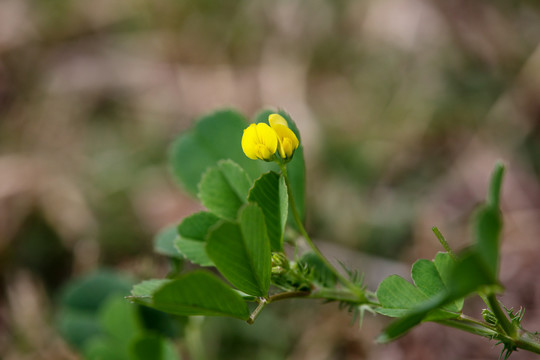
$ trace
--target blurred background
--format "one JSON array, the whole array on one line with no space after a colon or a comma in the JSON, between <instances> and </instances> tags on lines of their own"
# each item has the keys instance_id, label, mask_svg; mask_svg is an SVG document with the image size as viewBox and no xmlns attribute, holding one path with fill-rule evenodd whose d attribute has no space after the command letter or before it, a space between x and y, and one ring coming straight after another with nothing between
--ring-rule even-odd
<instances>
[{"instance_id":1,"label":"blurred background","mask_svg":"<svg viewBox=\"0 0 540 360\"><path fill-rule=\"evenodd\" d=\"M330 259L340 259L365 272L372 291L387 273L406 273L416 258L432 259L441 248L430 229L436 224L456 250L469 243L469 217L486 193L490 173L497 158L508 164L502 202L505 224L502 248L502 280L508 291L502 300L509 306L526 308L524 327L540 331L540 28L540 4L535 0L445 0L279 0L275 1L151 0L0 0L0 359L83 359L81 343L88 336L69 337L84 327L89 335L99 332L89 317L80 323L66 321L65 308L73 305L73 288L83 279L108 274L122 284L110 288L127 290L133 281L167 275L169 260L152 252L152 238L160 229L200 209L199 203L175 184L167 166L167 146L199 116L222 107L234 107L251 118L263 107L281 108L290 113L300 129L306 151L308 229ZM361 329L337 305L298 300L269 306L254 326L230 319L175 319L174 346L184 359L496 359L501 349L492 342L426 323L392 345L377 345L373 341L388 319L367 316ZM477 316L481 305L472 301L465 310ZM534 355L519 351L512 359L534 359Z\"/></svg>"}]
</instances>

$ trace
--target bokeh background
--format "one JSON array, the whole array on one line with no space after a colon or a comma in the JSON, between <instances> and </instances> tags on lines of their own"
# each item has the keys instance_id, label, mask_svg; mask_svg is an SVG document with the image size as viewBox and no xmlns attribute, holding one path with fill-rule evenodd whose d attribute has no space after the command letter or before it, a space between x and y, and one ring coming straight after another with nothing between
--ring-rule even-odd
<instances>
[{"instance_id":1,"label":"bokeh background","mask_svg":"<svg viewBox=\"0 0 540 360\"><path fill-rule=\"evenodd\" d=\"M136 280L167 275L168 260L152 252L152 238L160 229L201 208L199 204L174 183L168 168L167 149L173 139L199 116L219 108L234 107L251 118L263 107L281 108L289 112L300 128L306 150L308 229L328 256L366 272L366 281L372 290L387 273L406 274L412 263L420 257L431 259L441 248L430 230L436 224L457 250L469 243L469 217L485 194L490 172L497 158L508 164L502 202L505 224L502 248L502 280L508 291L502 300L511 307L526 306L524 325L531 330L540 330L540 25L540 4L535 0L364 0L276 0L272 1L158 0L0 0L0 359L81 359L81 352L60 332L57 318L66 286L92 271L105 268ZM382 346L373 341L388 320L367 316L361 329L337 305L297 300L269 307L254 326L228 319L186 320L174 343L185 359L495 359L501 349L492 342L429 324L422 325L397 342ZM474 301L466 309L476 315L482 306ZM534 355L519 351L513 359L534 359ZM199 341L199 353L188 342Z\"/></svg>"}]
</instances>

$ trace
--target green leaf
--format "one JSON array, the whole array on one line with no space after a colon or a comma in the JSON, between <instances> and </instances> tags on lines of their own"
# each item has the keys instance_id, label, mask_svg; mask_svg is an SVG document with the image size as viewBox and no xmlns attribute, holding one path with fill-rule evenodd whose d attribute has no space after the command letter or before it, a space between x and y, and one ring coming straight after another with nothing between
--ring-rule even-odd
<instances>
[{"instance_id":1,"label":"green leaf","mask_svg":"<svg viewBox=\"0 0 540 360\"><path fill-rule=\"evenodd\" d=\"M242 208L239 214L239 225L231 222L224 222L213 228L207 240L207 253L221 273L236 287L247 294L258 296L267 296L270 281L271 263L271 252L262 210L254 202Z\"/></svg>"},{"instance_id":2,"label":"green leaf","mask_svg":"<svg viewBox=\"0 0 540 360\"><path fill-rule=\"evenodd\" d=\"M131 279L108 270L96 270L82 277L72 280L63 288L61 293L59 310L57 314L56 322L60 333L70 344L79 349L83 348L89 339L101 333L101 327L98 321L98 311L111 295L115 294L123 296L128 294L133 282Z\"/></svg>"},{"instance_id":3,"label":"green leaf","mask_svg":"<svg viewBox=\"0 0 540 360\"><path fill-rule=\"evenodd\" d=\"M59 332L71 345L79 349L81 349L89 339L97 335L101 334L101 327L94 312L82 311L74 309L65 308L61 308L58 312L56 321Z\"/></svg>"},{"instance_id":4,"label":"green leaf","mask_svg":"<svg viewBox=\"0 0 540 360\"><path fill-rule=\"evenodd\" d=\"M257 178L261 172L260 162L249 159L243 154L241 147L241 140L244 130L248 125L244 116L232 110L221 110L202 117L196 123L192 129L180 135L171 146L169 156L174 174L178 181L185 186L186 190L193 194L198 193L198 185L203 174L208 168L216 165L220 159L231 159L242 167L252 179Z\"/></svg>"},{"instance_id":5,"label":"green leaf","mask_svg":"<svg viewBox=\"0 0 540 360\"><path fill-rule=\"evenodd\" d=\"M181 255L175 247L174 243L178 236L176 226L167 226L157 233L154 239L154 251L159 254L175 258L181 258Z\"/></svg>"},{"instance_id":6,"label":"green leaf","mask_svg":"<svg viewBox=\"0 0 540 360\"><path fill-rule=\"evenodd\" d=\"M499 258L499 249L500 235L502 228L502 219L499 208L500 196L503 176L504 174L504 167L501 163L497 163L491 177L486 204L476 214L474 220L474 233L475 243L479 253L483 258L495 278L497 278Z\"/></svg>"},{"instance_id":7,"label":"green leaf","mask_svg":"<svg viewBox=\"0 0 540 360\"><path fill-rule=\"evenodd\" d=\"M438 270L436 264L433 262L425 259L421 259L414 263L413 265L411 273L412 278L416 286L429 298L445 294L448 289L442 279L442 277ZM454 303L450 303L443 308L451 312L457 312L461 311L461 307Z\"/></svg>"},{"instance_id":8,"label":"green leaf","mask_svg":"<svg viewBox=\"0 0 540 360\"><path fill-rule=\"evenodd\" d=\"M460 256L459 261L453 269L451 274L450 281L448 286L449 290L448 300L452 300L464 297L476 291L482 287L499 287L498 281L492 272L490 268L485 262L483 256L475 250L468 250Z\"/></svg>"},{"instance_id":9,"label":"green leaf","mask_svg":"<svg viewBox=\"0 0 540 360\"><path fill-rule=\"evenodd\" d=\"M116 341L116 346L125 346L144 331L140 320L137 306L128 302L121 296L112 296L104 305L100 311L99 316L99 320L103 330L112 338Z\"/></svg>"},{"instance_id":10,"label":"green leaf","mask_svg":"<svg viewBox=\"0 0 540 360\"><path fill-rule=\"evenodd\" d=\"M208 256L206 252L206 243L201 241L186 239L180 237L176 239L175 244L176 248L188 259L193 263L205 267L210 266L214 266L214 264Z\"/></svg>"},{"instance_id":11,"label":"green leaf","mask_svg":"<svg viewBox=\"0 0 540 360\"><path fill-rule=\"evenodd\" d=\"M435 260L435 266L439 273L441 279L447 289L416 307L411 312L389 326L378 339L383 342L389 341L403 334L426 318L431 311L445 305L461 307L463 298L481 289L485 292L494 292L500 289L497 279L497 274L499 251L499 237L502 226L502 222L499 209L500 193L504 168L503 164L497 164L492 176L486 204L476 213L474 225L475 246L461 254L456 264L453 267L448 259L438 255Z\"/></svg>"},{"instance_id":12,"label":"green leaf","mask_svg":"<svg viewBox=\"0 0 540 360\"><path fill-rule=\"evenodd\" d=\"M150 306L152 303L152 299L153 293L166 284L170 283L173 280L165 279L150 279L152 280L147 280L133 286L131 292L131 296L126 297L129 299L140 304Z\"/></svg>"},{"instance_id":13,"label":"green leaf","mask_svg":"<svg viewBox=\"0 0 540 360\"><path fill-rule=\"evenodd\" d=\"M83 349L84 359L89 360L130 360L129 355L125 348L117 345L114 339L109 338L100 336L101 337L94 337L88 340Z\"/></svg>"},{"instance_id":14,"label":"green leaf","mask_svg":"<svg viewBox=\"0 0 540 360\"><path fill-rule=\"evenodd\" d=\"M206 253L206 244L205 239L211 227L215 225L220 220L217 216L208 212L198 212L184 219L177 228L179 236L175 239L174 245L178 251L181 254L192 262L202 266L213 266L213 263Z\"/></svg>"},{"instance_id":15,"label":"green leaf","mask_svg":"<svg viewBox=\"0 0 540 360\"><path fill-rule=\"evenodd\" d=\"M448 278L447 291L438 294L419 304L404 316L387 327L377 340L380 342L388 342L404 334L413 327L417 325L423 320L438 320L445 319L445 314L453 314L437 310L443 306L449 304L465 297L482 287L489 286L498 287L497 281L492 275L481 256L475 251L468 251L460 256L459 260L454 267L452 267L451 274Z\"/></svg>"},{"instance_id":16,"label":"green leaf","mask_svg":"<svg viewBox=\"0 0 540 360\"><path fill-rule=\"evenodd\" d=\"M490 181L490 186L488 191L487 202L488 206L495 208L499 208L501 188L502 186L502 181L504 173L505 168L503 163L497 162L493 171Z\"/></svg>"},{"instance_id":17,"label":"green leaf","mask_svg":"<svg viewBox=\"0 0 540 360\"><path fill-rule=\"evenodd\" d=\"M406 313L406 315L397 320L387 327L377 339L378 342L385 343L393 340L405 334L409 330L422 322L430 312L444 304L443 293L441 295L427 300L422 303L412 310ZM439 319L436 315L432 320ZM394 316L402 316L397 314Z\"/></svg>"},{"instance_id":18,"label":"green leaf","mask_svg":"<svg viewBox=\"0 0 540 360\"><path fill-rule=\"evenodd\" d=\"M240 211L238 220L240 224L242 235L247 253L249 258L258 284L263 296L267 296L270 283L271 271L271 250L266 227L264 214L260 207L254 203L250 203Z\"/></svg>"},{"instance_id":19,"label":"green leaf","mask_svg":"<svg viewBox=\"0 0 540 360\"><path fill-rule=\"evenodd\" d=\"M446 288L448 288L452 280L451 281L452 272L455 265L456 267L456 262L449 253L445 252L438 252L433 262ZM454 305L457 309L457 311L461 311L463 307L464 302L464 298L460 298L454 301Z\"/></svg>"},{"instance_id":20,"label":"green leaf","mask_svg":"<svg viewBox=\"0 0 540 360\"><path fill-rule=\"evenodd\" d=\"M219 162L217 167L210 168L203 176L199 186L199 198L204 206L217 215L225 219L232 220L236 218L239 208L247 202L247 197L251 182L248 176L242 168L230 160L225 160Z\"/></svg>"},{"instance_id":21,"label":"green leaf","mask_svg":"<svg viewBox=\"0 0 540 360\"><path fill-rule=\"evenodd\" d=\"M61 300L61 306L69 308L92 312L97 311L105 300L113 293L128 294L133 283L132 279L126 277L118 274L112 271L101 269L69 282L62 291Z\"/></svg>"},{"instance_id":22,"label":"green leaf","mask_svg":"<svg viewBox=\"0 0 540 360\"><path fill-rule=\"evenodd\" d=\"M227 159L229 160L222 160L218 162L218 166L224 176L231 187L238 197L242 199L246 199L252 184L251 180L245 171L237 164L233 160Z\"/></svg>"},{"instance_id":23,"label":"green leaf","mask_svg":"<svg viewBox=\"0 0 540 360\"><path fill-rule=\"evenodd\" d=\"M420 259L413 264L411 272L411 276L415 284L422 292L427 297L432 297L445 290L446 288L433 262L426 259Z\"/></svg>"},{"instance_id":24,"label":"green leaf","mask_svg":"<svg viewBox=\"0 0 540 360\"><path fill-rule=\"evenodd\" d=\"M147 335L135 340L132 345L131 358L134 360L146 360L150 359L157 360L179 360L180 358L170 340L160 336L152 335Z\"/></svg>"},{"instance_id":25,"label":"green leaf","mask_svg":"<svg viewBox=\"0 0 540 360\"><path fill-rule=\"evenodd\" d=\"M228 316L246 320L249 316L249 310L247 305L239 294L213 275L205 271L195 271L186 274L175 280L169 280L163 286L154 281L144 286L150 292L141 297L142 287L138 288L130 299L135 302L152 307L158 310L178 315L183 315Z\"/></svg>"},{"instance_id":26,"label":"green leaf","mask_svg":"<svg viewBox=\"0 0 540 360\"><path fill-rule=\"evenodd\" d=\"M483 206L476 214L474 221L474 229L477 249L494 277L496 277L498 272L499 252L499 243L500 233L502 229L502 221L499 210L500 209L489 206Z\"/></svg>"},{"instance_id":27,"label":"green leaf","mask_svg":"<svg viewBox=\"0 0 540 360\"><path fill-rule=\"evenodd\" d=\"M442 276L448 278L448 269L441 266L443 274L440 273L436 263L425 259L421 259L413 264L411 271L411 275L414 285L402 278L396 275L391 276L385 279L379 286L377 292L377 296L383 308L376 310L380 313L387 316L400 317L405 316L430 299L447 296L448 290ZM461 306L455 303L451 303L440 309L430 309L434 311L425 320L453 318L456 317L461 309ZM438 262L444 265L448 265L445 260L449 254L443 254L438 255Z\"/></svg>"},{"instance_id":28,"label":"green leaf","mask_svg":"<svg viewBox=\"0 0 540 360\"><path fill-rule=\"evenodd\" d=\"M178 233L181 237L198 241L204 242L210 228L218 222L219 218L215 215L209 212L201 211L184 218L177 228Z\"/></svg>"},{"instance_id":29,"label":"green leaf","mask_svg":"<svg viewBox=\"0 0 540 360\"><path fill-rule=\"evenodd\" d=\"M243 168L251 179L255 179L269 170L278 171L278 166L273 163L251 160L244 155L241 148L241 140L244 129L249 125L243 115L231 110L222 110L200 118L192 129L180 135L171 146L169 158L173 168L173 172L179 182L184 185L187 190L193 194L198 193L198 185L207 169L216 165L220 159L230 159ZM304 219L305 209L305 169L302 142L295 153L293 160L287 164L288 173L293 193L301 219ZM298 129L287 113L278 111L287 121L290 127L295 133L299 140L301 139ZM265 110L258 114L255 122L267 122L268 115L275 111ZM289 223L295 226L290 216Z\"/></svg>"},{"instance_id":30,"label":"green leaf","mask_svg":"<svg viewBox=\"0 0 540 360\"><path fill-rule=\"evenodd\" d=\"M416 287L403 278L397 275L391 275L383 280L380 284L377 290L377 297L383 308L376 310L384 315L391 316L402 316L416 306L420 304L427 299L427 296Z\"/></svg>"},{"instance_id":31,"label":"green leaf","mask_svg":"<svg viewBox=\"0 0 540 360\"><path fill-rule=\"evenodd\" d=\"M273 113L277 113L284 117L287 120L289 128L295 133L300 142L299 148L295 151L293 159L287 164L287 171L291 185L293 195L300 218L303 222L305 218L305 165L303 151L303 147L299 130L294 122L288 114L282 110L275 111L269 110L262 110L255 118L256 122L264 122L268 123L268 116ZM289 224L296 228L295 222L290 212L289 213ZM274 170L272 167L267 170Z\"/></svg>"},{"instance_id":32,"label":"green leaf","mask_svg":"<svg viewBox=\"0 0 540 360\"><path fill-rule=\"evenodd\" d=\"M283 251L283 235L287 219L288 203L287 191L284 178L275 172L271 171L263 175L255 181L254 185L251 189L248 196L248 201L257 203L263 211L267 228L268 236L272 251Z\"/></svg>"}]
</instances>

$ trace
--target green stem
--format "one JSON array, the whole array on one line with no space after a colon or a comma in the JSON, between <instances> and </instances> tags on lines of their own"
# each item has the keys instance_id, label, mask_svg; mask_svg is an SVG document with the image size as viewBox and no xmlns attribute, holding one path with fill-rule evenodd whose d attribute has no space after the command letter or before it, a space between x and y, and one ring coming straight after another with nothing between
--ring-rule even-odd
<instances>
[{"instance_id":1,"label":"green stem","mask_svg":"<svg viewBox=\"0 0 540 360\"><path fill-rule=\"evenodd\" d=\"M269 303L270 303L287 299L305 297L309 296L312 293L308 291L293 291L289 292L285 292L276 294L269 297L268 302Z\"/></svg>"},{"instance_id":2,"label":"green stem","mask_svg":"<svg viewBox=\"0 0 540 360\"><path fill-rule=\"evenodd\" d=\"M514 344L519 348L538 354L540 354L540 339L527 332L524 332L519 338L514 341Z\"/></svg>"},{"instance_id":3,"label":"green stem","mask_svg":"<svg viewBox=\"0 0 540 360\"><path fill-rule=\"evenodd\" d=\"M494 294L492 293L486 296L487 304L497 319L500 326L506 335L513 337L517 334L517 329L509 320L506 315L501 308L499 303Z\"/></svg>"},{"instance_id":4,"label":"green stem","mask_svg":"<svg viewBox=\"0 0 540 360\"><path fill-rule=\"evenodd\" d=\"M447 326L459 329L473 334L482 336L491 339L495 338L500 334L496 331L488 328L484 326L474 322L467 321L463 321L456 319L449 319L445 320L439 320L434 322Z\"/></svg>"},{"instance_id":5,"label":"green stem","mask_svg":"<svg viewBox=\"0 0 540 360\"><path fill-rule=\"evenodd\" d=\"M458 319L453 319L434 321L437 323L442 325L451 327L490 339L496 339L513 345L520 349L532 352L540 355L540 340L529 333L525 331L519 336L513 337L503 334L485 324L475 319L463 315Z\"/></svg>"},{"instance_id":6,"label":"green stem","mask_svg":"<svg viewBox=\"0 0 540 360\"><path fill-rule=\"evenodd\" d=\"M202 328L205 318L201 316L190 316L186 325L185 330L185 340L188 352L191 358L195 360L206 360L207 358L203 341Z\"/></svg>"},{"instance_id":7,"label":"green stem","mask_svg":"<svg viewBox=\"0 0 540 360\"><path fill-rule=\"evenodd\" d=\"M459 316L459 320L472 324L490 329L494 331L496 331L496 329L492 326L486 323L471 317L464 314L462 314Z\"/></svg>"},{"instance_id":8,"label":"green stem","mask_svg":"<svg viewBox=\"0 0 540 360\"><path fill-rule=\"evenodd\" d=\"M352 303L364 304L368 304L376 306L381 306L378 303L367 300L363 293L361 297L359 297L356 292L354 292L348 289L339 289L325 288L321 288L316 290L309 295L309 298L318 299L322 299L338 301L342 301Z\"/></svg>"},{"instance_id":9,"label":"green stem","mask_svg":"<svg viewBox=\"0 0 540 360\"><path fill-rule=\"evenodd\" d=\"M286 183L290 207L296 224L300 232L312 250L334 274L340 281L344 285L354 293L355 293L358 299L363 299L365 303L367 300L362 289L361 289L344 276L330 263L313 242L307 233L300 218L292 192L290 182L288 177L286 165L279 161L279 165Z\"/></svg>"},{"instance_id":10,"label":"green stem","mask_svg":"<svg viewBox=\"0 0 540 360\"><path fill-rule=\"evenodd\" d=\"M451 257L454 261L457 261L457 258L454 253L451 249L448 243L442 234L437 227L433 227L432 230L443 247Z\"/></svg>"},{"instance_id":11,"label":"green stem","mask_svg":"<svg viewBox=\"0 0 540 360\"><path fill-rule=\"evenodd\" d=\"M267 305L273 302L294 298L306 297L310 295L310 291L293 291L289 292L285 292L276 294L269 297L268 299L264 298L258 298L258 305L247 320L248 324L253 324L255 320L260 313L264 308Z\"/></svg>"},{"instance_id":12,"label":"green stem","mask_svg":"<svg viewBox=\"0 0 540 360\"><path fill-rule=\"evenodd\" d=\"M264 298L259 298L259 300L257 308L251 313L249 318L247 319L247 323L249 324L253 324L255 320L264 307L267 305L268 301Z\"/></svg>"}]
</instances>

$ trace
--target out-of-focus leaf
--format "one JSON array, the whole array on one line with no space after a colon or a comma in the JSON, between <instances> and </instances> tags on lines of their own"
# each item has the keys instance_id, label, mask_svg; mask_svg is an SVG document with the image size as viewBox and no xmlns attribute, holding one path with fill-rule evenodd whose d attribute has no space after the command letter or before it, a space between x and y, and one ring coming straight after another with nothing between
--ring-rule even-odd
<instances>
[{"instance_id":1,"label":"out-of-focus leaf","mask_svg":"<svg viewBox=\"0 0 540 360\"><path fill-rule=\"evenodd\" d=\"M462 254L459 259L451 274L449 285L448 284L449 294L447 300L453 300L464 297L468 295L482 287L488 286L495 287L499 287L498 281L487 264L485 262L483 257L474 250L469 250Z\"/></svg>"},{"instance_id":2,"label":"out-of-focus leaf","mask_svg":"<svg viewBox=\"0 0 540 360\"><path fill-rule=\"evenodd\" d=\"M236 219L237 213L240 207L247 202L247 197L251 182L248 176L242 168L230 160L219 162L217 167L210 168L203 176L199 185L199 197L203 205L213 213L225 219L232 220Z\"/></svg>"},{"instance_id":3,"label":"out-of-focus leaf","mask_svg":"<svg viewBox=\"0 0 540 360\"><path fill-rule=\"evenodd\" d=\"M179 226L177 230L179 235L184 238L190 239L203 242L204 241L210 227L217 223L220 220L217 216L211 213L202 211L191 215L183 219Z\"/></svg>"},{"instance_id":4,"label":"out-of-focus leaf","mask_svg":"<svg viewBox=\"0 0 540 360\"><path fill-rule=\"evenodd\" d=\"M131 300L144 305L151 305L153 293L158 289L166 284L171 282L173 280L165 279L153 279L149 280L146 280L133 286L131 292L131 296L127 297Z\"/></svg>"},{"instance_id":5,"label":"out-of-focus leaf","mask_svg":"<svg viewBox=\"0 0 540 360\"><path fill-rule=\"evenodd\" d=\"M103 306L100 310L99 316L99 320L103 330L107 334L116 341L116 346L126 346L136 337L143 333L143 329L137 306L129 302L122 296L112 296Z\"/></svg>"},{"instance_id":6,"label":"out-of-focus leaf","mask_svg":"<svg viewBox=\"0 0 540 360\"><path fill-rule=\"evenodd\" d=\"M249 193L248 200L257 203L264 213L265 221L272 251L283 251L283 234L287 220L288 206L287 190L283 177L274 172L268 172L256 180Z\"/></svg>"},{"instance_id":7,"label":"out-of-focus leaf","mask_svg":"<svg viewBox=\"0 0 540 360\"><path fill-rule=\"evenodd\" d=\"M113 293L128 294L132 285L133 280L127 277L123 276L108 270L98 270L87 275L72 281L63 289L61 297L61 306L78 309L78 310L97 311L104 301Z\"/></svg>"},{"instance_id":8,"label":"out-of-focus leaf","mask_svg":"<svg viewBox=\"0 0 540 360\"><path fill-rule=\"evenodd\" d=\"M502 184L503 177L505 168L503 163L499 162L495 165L490 181L490 186L488 192L487 201L487 205L491 207L498 208L500 207L500 200Z\"/></svg>"},{"instance_id":9,"label":"out-of-focus leaf","mask_svg":"<svg viewBox=\"0 0 540 360\"><path fill-rule=\"evenodd\" d=\"M221 110L202 117L198 120L192 129L180 135L171 146L169 158L174 174L179 182L183 184L190 193L197 194L198 186L202 176L208 168L216 165L220 159L231 159L242 167L252 179L257 178L262 171L258 162L247 158L243 153L241 147L241 140L244 130L248 125L244 116L232 110Z\"/></svg>"},{"instance_id":10,"label":"out-of-focus leaf","mask_svg":"<svg viewBox=\"0 0 540 360\"><path fill-rule=\"evenodd\" d=\"M180 358L170 340L165 338L153 335L147 335L135 340L132 345L131 355L131 359L136 360L146 360L150 359L155 360L179 360Z\"/></svg>"},{"instance_id":11,"label":"out-of-focus leaf","mask_svg":"<svg viewBox=\"0 0 540 360\"><path fill-rule=\"evenodd\" d=\"M479 210L476 214L474 221L476 245L480 254L494 276L497 276L499 257L499 239L502 226L502 221L500 215L499 209L489 206L485 206Z\"/></svg>"},{"instance_id":12,"label":"out-of-focus leaf","mask_svg":"<svg viewBox=\"0 0 540 360\"><path fill-rule=\"evenodd\" d=\"M491 177L486 203L476 214L474 220L474 233L475 243L479 253L482 257L492 273L493 277L497 277L499 260L499 240L502 227L502 220L499 208L502 180L504 173L504 167L501 163L497 163Z\"/></svg>"},{"instance_id":13,"label":"out-of-focus leaf","mask_svg":"<svg viewBox=\"0 0 540 360\"><path fill-rule=\"evenodd\" d=\"M208 256L206 252L206 242L198 241L189 239L185 239L180 237L175 240L175 245L183 255L193 263L202 266L214 266L214 264Z\"/></svg>"},{"instance_id":14,"label":"out-of-focus leaf","mask_svg":"<svg viewBox=\"0 0 540 360\"><path fill-rule=\"evenodd\" d=\"M95 337L90 339L84 348L83 352L85 360L130 360L129 354L124 347L118 346L114 339L106 337Z\"/></svg>"},{"instance_id":15,"label":"out-of-focus leaf","mask_svg":"<svg viewBox=\"0 0 540 360\"><path fill-rule=\"evenodd\" d=\"M82 311L74 309L65 308L61 308L58 313L57 318L57 327L64 338L72 345L80 349L81 349L87 340L101 333L101 327L94 312Z\"/></svg>"},{"instance_id":16,"label":"out-of-focus leaf","mask_svg":"<svg viewBox=\"0 0 540 360\"><path fill-rule=\"evenodd\" d=\"M111 271L105 270L98 270L80 278L72 280L63 290L60 297L60 305L56 320L61 334L69 343L78 348L81 349L88 340L102 332L97 314L99 310L105 302L112 294L116 294L121 297L128 294L132 284L132 280Z\"/></svg>"},{"instance_id":17,"label":"out-of-focus leaf","mask_svg":"<svg viewBox=\"0 0 540 360\"><path fill-rule=\"evenodd\" d=\"M164 228L158 232L154 239L154 251L159 254L175 258L182 258L181 254L180 254L173 244L178 237L176 226L172 225Z\"/></svg>"}]
</instances>

